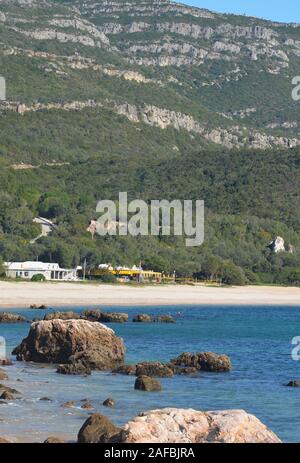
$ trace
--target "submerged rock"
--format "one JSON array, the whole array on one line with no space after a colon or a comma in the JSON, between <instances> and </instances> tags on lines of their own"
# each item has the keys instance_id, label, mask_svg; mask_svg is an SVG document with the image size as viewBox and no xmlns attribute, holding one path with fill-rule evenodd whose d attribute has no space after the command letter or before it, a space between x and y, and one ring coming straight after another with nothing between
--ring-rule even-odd
<instances>
[{"instance_id":1,"label":"submerged rock","mask_svg":"<svg viewBox=\"0 0 300 463\"><path fill-rule=\"evenodd\" d=\"M105 370L115 368L121 364L124 360L125 349L123 340L115 335L114 331L106 326L99 323L94 323L84 320L51 320L49 321L43 321L32 324L28 335L19 346L14 349L13 354L17 356L17 360L22 361L30 361L42 363L75 364L80 362L92 369Z\"/></svg>"},{"instance_id":2,"label":"submerged rock","mask_svg":"<svg viewBox=\"0 0 300 463\"><path fill-rule=\"evenodd\" d=\"M188 353L183 353L178 357L171 360L171 363L176 366L183 367L193 367L199 370L213 372L226 372L231 371L232 367L230 359L227 355L222 355L210 352L205 352L201 353L194 353L196 354Z\"/></svg>"},{"instance_id":3,"label":"submerged rock","mask_svg":"<svg viewBox=\"0 0 300 463\"><path fill-rule=\"evenodd\" d=\"M61 405L62 408L74 408L76 404L75 403L74 401L68 401Z\"/></svg>"},{"instance_id":4,"label":"submerged rock","mask_svg":"<svg viewBox=\"0 0 300 463\"><path fill-rule=\"evenodd\" d=\"M87 419L80 430L78 434L78 443L107 443L116 441L117 437L120 433L121 429L117 427L106 417L98 413L95 413Z\"/></svg>"},{"instance_id":5,"label":"submerged rock","mask_svg":"<svg viewBox=\"0 0 300 463\"><path fill-rule=\"evenodd\" d=\"M175 322L174 318L170 315L161 315L163 316L158 316L157 318L157 322L162 323L175 323Z\"/></svg>"},{"instance_id":6,"label":"submerged rock","mask_svg":"<svg viewBox=\"0 0 300 463\"><path fill-rule=\"evenodd\" d=\"M111 398L106 399L103 403L103 406L110 407L108 408L113 408L115 405L115 401Z\"/></svg>"},{"instance_id":7,"label":"submerged rock","mask_svg":"<svg viewBox=\"0 0 300 463\"><path fill-rule=\"evenodd\" d=\"M3 312L1 313L0 311L0 323L22 323L27 322L27 319L24 317L18 314L15 314Z\"/></svg>"},{"instance_id":8,"label":"submerged rock","mask_svg":"<svg viewBox=\"0 0 300 463\"><path fill-rule=\"evenodd\" d=\"M81 407L81 409L85 409L89 410L94 409L94 408L91 402L89 401L85 401Z\"/></svg>"},{"instance_id":9,"label":"submerged rock","mask_svg":"<svg viewBox=\"0 0 300 463\"><path fill-rule=\"evenodd\" d=\"M145 375L140 375L136 380L134 388L137 390L145 391L149 392L156 391L161 391L162 387L159 381L155 379Z\"/></svg>"},{"instance_id":10,"label":"submerged rock","mask_svg":"<svg viewBox=\"0 0 300 463\"><path fill-rule=\"evenodd\" d=\"M300 387L300 380L294 380L292 381L291 381L285 386L290 387Z\"/></svg>"},{"instance_id":11,"label":"submerged rock","mask_svg":"<svg viewBox=\"0 0 300 463\"><path fill-rule=\"evenodd\" d=\"M153 444L158 443L280 443L279 438L253 415L248 414L242 410L230 410L211 412L205 412L185 409L167 408L168 409L155 410L143 413L125 425L124 429L119 436L119 443L149 443Z\"/></svg>"}]
</instances>

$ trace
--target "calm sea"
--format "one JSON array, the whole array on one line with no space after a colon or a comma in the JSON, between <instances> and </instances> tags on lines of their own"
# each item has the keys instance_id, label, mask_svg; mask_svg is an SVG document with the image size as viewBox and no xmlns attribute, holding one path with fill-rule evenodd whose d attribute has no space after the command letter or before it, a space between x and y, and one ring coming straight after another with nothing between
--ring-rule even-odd
<instances>
[{"instance_id":1,"label":"calm sea","mask_svg":"<svg viewBox=\"0 0 300 463\"><path fill-rule=\"evenodd\" d=\"M127 362L158 360L167 361L185 351L211 351L228 354L231 358L234 368L231 373L201 373L195 377L184 376L162 379L163 391L158 393L145 393L134 390L134 378L108 373L96 372L87 378L58 375L53 367L15 362L13 366L7 368L10 380L7 384L22 392L22 399L0 406L0 436L19 441L39 442L51 435L60 435L71 441L75 439L78 431L90 412L80 409L81 400L90 399L97 411L110 417L116 424L121 425L142 411L165 407L193 408L198 410L243 409L257 416L286 442L300 442L300 388L288 388L283 385L293 379L300 379L300 363L292 359L292 338L300 335L300 303L298 307L208 307L204 306L156 307L114 308L107 311L127 312L131 318L138 313L147 313L153 315L170 313L177 318L176 324L115 324L111 326L119 336L123 337L127 350ZM30 324L1 324L0 336L4 336L10 351L27 335ZM107 409L101 405L107 397L113 397L117 403L114 409ZM27 310L18 312L30 318L43 316L45 312ZM67 401L76 401L77 408L65 409L60 406ZM52 401L39 401L40 397L48 397ZM56 310L74 310L70 307Z\"/></svg>"}]
</instances>

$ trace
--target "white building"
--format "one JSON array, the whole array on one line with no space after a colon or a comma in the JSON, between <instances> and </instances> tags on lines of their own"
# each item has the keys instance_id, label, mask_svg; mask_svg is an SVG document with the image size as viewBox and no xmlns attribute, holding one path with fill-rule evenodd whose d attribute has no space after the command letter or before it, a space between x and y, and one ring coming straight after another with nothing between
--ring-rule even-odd
<instances>
[{"instance_id":1,"label":"white building","mask_svg":"<svg viewBox=\"0 0 300 463\"><path fill-rule=\"evenodd\" d=\"M59 264L55 263L31 262L8 262L4 264L6 269L6 276L9 278L20 278L28 280L31 280L34 275L40 274L44 276L47 281L73 281L77 280L77 269L66 269L60 268Z\"/></svg>"}]
</instances>

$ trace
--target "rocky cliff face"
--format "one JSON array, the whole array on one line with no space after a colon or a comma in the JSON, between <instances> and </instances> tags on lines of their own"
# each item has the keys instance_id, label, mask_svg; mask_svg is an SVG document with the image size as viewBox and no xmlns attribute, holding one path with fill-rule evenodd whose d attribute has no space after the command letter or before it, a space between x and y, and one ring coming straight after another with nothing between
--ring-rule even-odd
<instances>
[{"instance_id":1,"label":"rocky cliff face","mask_svg":"<svg viewBox=\"0 0 300 463\"><path fill-rule=\"evenodd\" d=\"M293 76L300 73L300 26L281 24L250 18L212 13L206 10L182 5L165 0L145 0L141 1L101 0L90 2L79 0L73 2L50 0L44 3L33 0L3 0L0 5L0 40L3 45L0 51L1 71L7 78L8 98L4 109L11 109L19 105L22 114L39 109L76 110L87 107L96 110L108 107L133 123L149 125L160 130L173 129L191 133L199 139L199 143L223 146L229 149L249 147L257 149L292 148L300 143L298 106L291 98ZM98 101L92 104L86 102Z\"/></svg>"}]
</instances>

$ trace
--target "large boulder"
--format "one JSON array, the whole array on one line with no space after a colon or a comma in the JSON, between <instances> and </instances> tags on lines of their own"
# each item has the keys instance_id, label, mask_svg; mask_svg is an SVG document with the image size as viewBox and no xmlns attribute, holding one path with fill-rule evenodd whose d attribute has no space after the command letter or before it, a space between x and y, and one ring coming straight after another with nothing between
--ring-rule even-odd
<instances>
[{"instance_id":1,"label":"large boulder","mask_svg":"<svg viewBox=\"0 0 300 463\"><path fill-rule=\"evenodd\" d=\"M0 312L0 323L23 323L27 321L26 318L18 314L8 313L4 312Z\"/></svg>"},{"instance_id":2,"label":"large boulder","mask_svg":"<svg viewBox=\"0 0 300 463\"><path fill-rule=\"evenodd\" d=\"M136 379L134 388L137 390L145 391L149 392L160 391L162 390L162 387L159 381L151 377L145 375L141 375Z\"/></svg>"},{"instance_id":3,"label":"large boulder","mask_svg":"<svg viewBox=\"0 0 300 463\"><path fill-rule=\"evenodd\" d=\"M138 417L127 423L119 436L119 443L149 443L153 444L158 443L164 443L168 444L181 443L280 443L279 438L254 416L249 414L242 410L230 410L211 412L203 412L190 409L184 409L166 408L168 409L155 410L140 414Z\"/></svg>"},{"instance_id":4,"label":"large boulder","mask_svg":"<svg viewBox=\"0 0 300 463\"><path fill-rule=\"evenodd\" d=\"M116 336L113 330L104 325L83 320L58 320L54 320L37 322L32 324L28 335L19 346L14 349L13 354L17 356L17 360L22 361L30 361L42 363L48 363L63 364L80 362L92 369L104 370L115 368L124 361L125 347L122 339Z\"/></svg>"},{"instance_id":5,"label":"large boulder","mask_svg":"<svg viewBox=\"0 0 300 463\"><path fill-rule=\"evenodd\" d=\"M210 352L205 352L201 353L194 353L196 354L188 353L183 353L178 357L171 360L171 363L176 366L183 367L193 367L199 370L213 372L224 372L231 371L232 367L230 359L227 355L222 355Z\"/></svg>"},{"instance_id":6,"label":"large boulder","mask_svg":"<svg viewBox=\"0 0 300 463\"><path fill-rule=\"evenodd\" d=\"M78 443L107 443L117 441L117 437L120 433L121 429L117 427L106 417L98 413L95 413L89 417L83 425L78 434Z\"/></svg>"}]
</instances>

